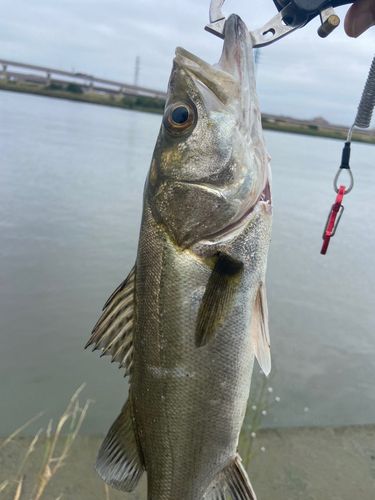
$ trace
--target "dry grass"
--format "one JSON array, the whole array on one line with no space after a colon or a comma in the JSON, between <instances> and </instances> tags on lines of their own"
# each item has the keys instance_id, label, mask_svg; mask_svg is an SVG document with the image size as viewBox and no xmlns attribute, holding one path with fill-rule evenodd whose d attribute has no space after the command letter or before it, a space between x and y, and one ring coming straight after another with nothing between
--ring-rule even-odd
<instances>
[{"instance_id":1,"label":"dry grass","mask_svg":"<svg viewBox=\"0 0 375 500\"><path fill-rule=\"evenodd\" d=\"M5 494L13 500L41 500L46 487L58 470L62 467L77 436L90 404L90 399L80 408L78 397L85 385L84 383L74 394L64 412L58 420L55 430L53 430L53 421L50 420L45 432L41 428L36 434L22 459L15 476L0 484L0 500L3 500ZM249 468L249 463L256 452L264 449L260 447L260 443L256 444L256 433L261 425L264 412L269 410L279 398L274 398L270 385L270 380L261 373L261 377L257 376L253 384L243 427L241 431L239 450L245 469ZM28 492L25 486L24 468L33 452L36 444L43 434L46 440L43 458L41 462L39 472L35 478L34 485ZM0 445L0 451L25 429L45 413L41 412L17 430ZM110 490L104 482L104 500L110 500ZM62 450L57 454L57 444L61 450L61 441L63 441ZM61 495L55 500L62 500ZM62 436L63 430L68 432Z\"/></svg>"},{"instance_id":2,"label":"dry grass","mask_svg":"<svg viewBox=\"0 0 375 500\"><path fill-rule=\"evenodd\" d=\"M109 493L109 489L107 484L105 483L104 484L106 498L106 500L110 500Z\"/></svg>"},{"instance_id":3,"label":"dry grass","mask_svg":"<svg viewBox=\"0 0 375 500\"><path fill-rule=\"evenodd\" d=\"M35 484L31 492L24 491L24 477L23 470L32 453L39 438L43 434L43 429L40 429L32 441L24 456L14 477L3 482L0 486L0 500L4 494L9 494L14 491L14 495L13 500L19 500L28 496L29 500L40 500L46 487L58 470L62 467L75 440L81 427L91 401L87 400L83 407L80 407L78 397L85 385L84 383L74 394L64 412L58 420L55 430L53 430L53 420L49 421L45 434L46 438L46 445L39 473L35 479ZM1 444L0 450L8 444L35 420L41 417L44 413L40 413L18 429ZM62 451L57 454L56 448L60 438L64 440ZM67 435L62 436L62 431L68 429ZM109 493L106 492L107 500L109 500ZM63 496L61 495L55 500L60 500Z\"/></svg>"}]
</instances>

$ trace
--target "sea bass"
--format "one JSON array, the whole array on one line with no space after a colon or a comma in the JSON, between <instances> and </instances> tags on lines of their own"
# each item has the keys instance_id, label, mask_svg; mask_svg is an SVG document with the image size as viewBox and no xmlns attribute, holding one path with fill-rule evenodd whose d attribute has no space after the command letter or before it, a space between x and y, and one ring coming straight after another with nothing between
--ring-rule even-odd
<instances>
[{"instance_id":1,"label":"sea bass","mask_svg":"<svg viewBox=\"0 0 375 500\"><path fill-rule=\"evenodd\" d=\"M135 265L127 278L110 297L88 343L118 361L130 378L129 397L101 446L95 466L97 472L109 485L124 491L132 491L145 470L147 474L149 500L223 500L227 489L234 500L256 499L237 451L238 439L246 408L255 356L266 374L271 370L265 280L266 265L272 218L269 161L261 127L261 118L256 90L251 38L245 25L237 15L227 19L222 57L212 66L181 48L177 48L169 84L165 111L145 187L143 213L138 252Z\"/></svg>"}]
</instances>

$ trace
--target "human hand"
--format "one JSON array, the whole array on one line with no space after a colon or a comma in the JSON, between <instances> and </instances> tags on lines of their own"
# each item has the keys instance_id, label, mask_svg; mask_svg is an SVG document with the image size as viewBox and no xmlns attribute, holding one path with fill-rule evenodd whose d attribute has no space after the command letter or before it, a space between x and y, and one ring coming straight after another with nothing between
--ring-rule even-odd
<instances>
[{"instance_id":1,"label":"human hand","mask_svg":"<svg viewBox=\"0 0 375 500\"><path fill-rule=\"evenodd\" d=\"M359 36L371 26L375 25L375 0L357 0L350 8L347 13L345 19L344 24L344 28L347 35L355 38Z\"/></svg>"}]
</instances>

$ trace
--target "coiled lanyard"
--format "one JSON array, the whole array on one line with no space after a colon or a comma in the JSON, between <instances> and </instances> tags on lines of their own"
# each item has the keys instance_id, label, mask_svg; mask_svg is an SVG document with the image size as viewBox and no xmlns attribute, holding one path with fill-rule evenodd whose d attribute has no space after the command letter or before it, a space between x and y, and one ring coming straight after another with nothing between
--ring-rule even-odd
<instances>
[{"instance_id":1,"label":"coiled lanyard","mask_svg":"<svg viewBox=\"0 0 375 500\"><path fill-rule=\"evenodd\" d=\"M349 129L347 139L344 146L342 154L341 164L335 176L333 184L337 196L335 202L331 207L323 233L323 243L320 254L325 255L330 241L330 238L334 236L344 210L344 206L342 204L343 196L350 193L354 185L354 179L349 165L352 135L354 127L363 128L368 128L370 125L373 111L375 104L375 56L374 56L362 95L358 108L356 117L354 123ZM342 185L338 186L339 177L344 170L349 174L349 187Z\"/></svg>"}]
</instances>

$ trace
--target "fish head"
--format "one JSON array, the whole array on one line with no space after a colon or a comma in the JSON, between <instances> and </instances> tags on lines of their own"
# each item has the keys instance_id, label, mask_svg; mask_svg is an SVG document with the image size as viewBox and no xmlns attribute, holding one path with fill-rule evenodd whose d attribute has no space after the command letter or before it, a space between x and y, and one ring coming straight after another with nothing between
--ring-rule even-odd
<instances>
[{"instance_id":1,"label":"fish head","mask_svg":"<svg viewBox=\"0 0 375 500\"><path fill-rule=\"evenodd\" d=\"M261 197L267 186L269 173L268 158L261 126L261 118L255 86L255 72L250 34L242 20L236 15L231 15L226 23L223 51L219 63L211 65L181 48L177 48L168 88L168 94L162 124L156 145L149 174L146 192L153 212L158 221L163 224L176 243L184 249L201 240L226 230L249 213Z\"/></svg>"}]
</instances>

